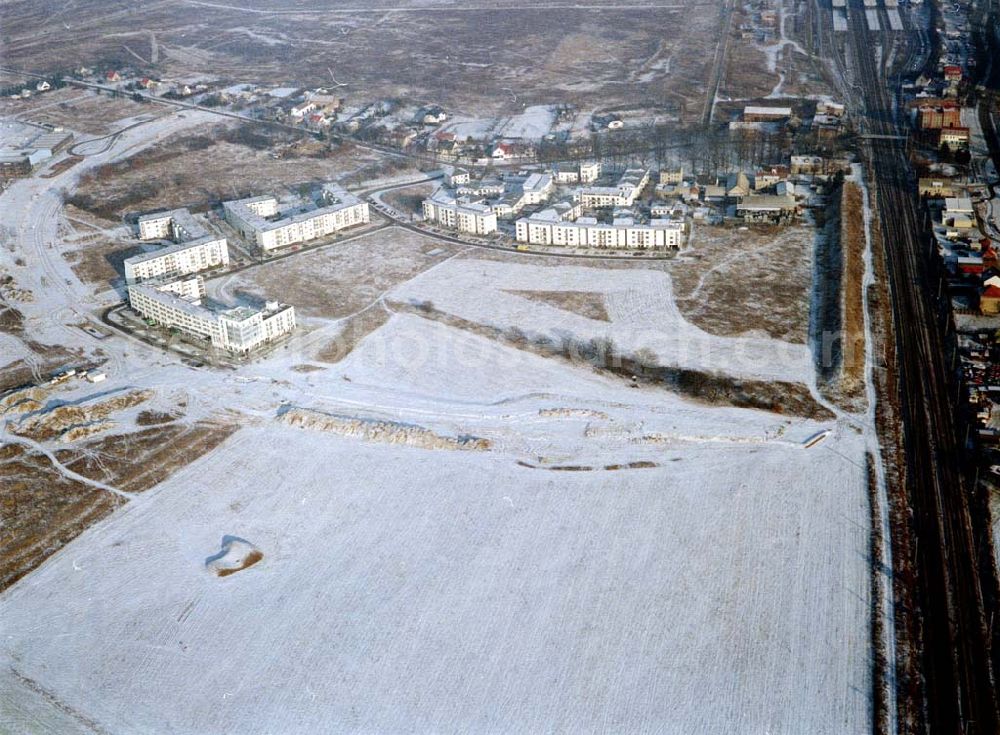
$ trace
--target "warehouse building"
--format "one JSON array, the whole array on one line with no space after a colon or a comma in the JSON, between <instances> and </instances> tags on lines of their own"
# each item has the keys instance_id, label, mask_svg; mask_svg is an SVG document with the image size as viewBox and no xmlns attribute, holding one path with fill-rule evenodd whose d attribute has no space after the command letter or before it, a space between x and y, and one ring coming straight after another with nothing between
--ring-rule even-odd
<instances>
[{"instance_id":1,"label":"warehouse building","mask_svg":"<svg viewBox=\"0 0 1000 735\"><path fill-rule=\"evenodd\" d=\"M793 219L797 212L797 204L794 196L759 195L741 197L736 206L736 217L747 222L785 223Z\"/></svg>"}]
</instances>

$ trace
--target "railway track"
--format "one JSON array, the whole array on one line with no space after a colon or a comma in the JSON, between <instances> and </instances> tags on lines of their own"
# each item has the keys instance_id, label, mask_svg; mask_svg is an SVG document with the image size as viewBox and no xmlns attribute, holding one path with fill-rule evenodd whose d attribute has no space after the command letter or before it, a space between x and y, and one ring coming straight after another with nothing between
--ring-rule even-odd
<instances>
[{"instance_id":1,"label":"railway track","mask_svg":"<svg viewBox=\"0 0 1000 735\"><path fill-rule=\"evenodd\" d=\"M866 140L865 151L875 186L888 267L898 359L900 412L904 420L905 486L916 544L915 574L918 624L922 634L921 656L923 731L935 733L991 734L1000 731L989 627L989 585L980 580L981 562L968 502L971 485L964 476L962 441L953 401L959 383L948 367L947 337L950 323L947 311L934 299L939 276L923 239L924 223L920 215L905 146L901 140ZM867 134L889 136L901 133L893 108L889 83L875 57L872 38L865 24L861 0L852 0L848 45L863 92L862 124Z\"/></svg>"}]
</instances>

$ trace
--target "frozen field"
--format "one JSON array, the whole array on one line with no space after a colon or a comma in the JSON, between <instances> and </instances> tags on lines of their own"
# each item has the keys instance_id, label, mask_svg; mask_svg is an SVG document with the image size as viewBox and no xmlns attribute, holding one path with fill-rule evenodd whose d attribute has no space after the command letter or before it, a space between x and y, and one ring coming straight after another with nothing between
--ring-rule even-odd
<instances>
[{"instance_id":1,"label":"frozen field","mask_svg":"<svg viewBox=\"0 0 1000 735\"><path fill-rule=\"evenodd\" d=\"M476 322L504 327L517 326L528 332L554 335L565 333L584 338L611 336L620 349L630 353L643 348L654 350L664 365L721 372L740 377L807 382L813 370L808 348L768 338L722 338L702 331L683 318L676 305L669 276L661 272L641 270L611 270L573 266L548 267L475 260L452 260L394 289L389 297L400 300L431 300L436 308ZM516 290L576 290L603 293L611 323L591 319L508 292Z\"/></svg>"},{"instance_id":2,"label":"frozen field","mask_svg":"<svg viewBox=\"0 0 1000 735\"><path fill-rule=\"evenodd\" d=\"M0 624L6 657L0 689L15 693L37 680L63 707L35 699L34 720L64 732L67 708L111 732L244 733L371 732L699 732L841 733L869 731L866 526L861 469L833 452L788 446L670 448L671 461L660 468L602 473L556 473L519 467L506 456L375 446L301 429L249 429L79 539L0 601ZM258 565L226 578L213 577L204 566L226 535L242 536L265 554ZM836 452L857 455L859 440L837 440Z\"/></svg>"},{"instance_id":3,"label":"frozen field","mask_svg":"<svg viewBox=\"0 0 1000 735\"><path fill-rule=\"evenodd\" d=\"M177 115L125 132L111 148L52 180L19 180L4 195L19 250L0 249L0 261L35 298L18 304L35 339L106 358L107 381L95 386L78 380L53 389L52 400L87 403L106 391L149 390L144 409L183 410L185 422L214 419L240 427L227 441L93 525L0 596L0 732L213 735L226 733L467 732L870 733L869 519L864 468L865 439L845 417L821 423L781 414L699 404L664 390L540 356L398 309L398 301L432 301L436 309L481 324L519 327L530 335L610 336L622 350L653 349L664 363L748 377L813 382L808 348L763 337L723 338L697 330L677 312L669 276L653 270L552 267L457 259L401 239L368 247L370 273L319 269L319 286L261 275L261 289L289 297L319 329L300 332L265 358L229 371L190 367L171 354L116 336L101 340L78 328L107 304L80 280L52 244L60 242L58 190L90 168L204 121ZM369 301L386 311L386 321L337 363L317 359L317 336ZM550 294L583 292L601 307L588 318ZM2 337L3 358L26 356L23 343ZM802 442L826 428L830 438L807 450ZM219 292L236 294L241 282L223 280ZM137 407L117 422L134 429Z\"/></svg>"}]
</instances>

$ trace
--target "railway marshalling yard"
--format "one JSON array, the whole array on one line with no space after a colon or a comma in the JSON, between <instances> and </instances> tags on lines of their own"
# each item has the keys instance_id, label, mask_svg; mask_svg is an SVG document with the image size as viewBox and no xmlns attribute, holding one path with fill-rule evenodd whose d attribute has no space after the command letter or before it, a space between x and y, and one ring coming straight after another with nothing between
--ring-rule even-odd
<instances>
[{"instance_id":1,"label":"railway marshalling yard","mask_svg":"<svg viewBox=\"0 0 1000 735\"><path fill-rule=\"evenodd\" d=\"M147 115L124 104L112 138L69 167L18 180L2 193L0 369L6 392L0 401L0 475L3 479L3 590L0 594L0 730L39 732L551 731L854 732L872 729L869 460L875 429L867 407L841 402L817 376L810 341L820 234L805 224L777 235L708 225L673 259L567 259L484 249L413 230L374 214L372 224L320 247L262 263L234 249L240 267L208 281L209 297L226 302L271 293L296 306L300 325L288 340L250 361L219 367L127 334L101 319L121 298L117 254L137 244L127 225L72 205L72 198L116 183L92 175L218 124L207 112ZM280 162L224 142L215 153L221 167L243 158L257 188L279 188L367 169L378 155L347 145L329 160L302 152ZM165 178L166 206L192 205L197 184ZM67 366L89 366L107 379L43 380ZM587 358L598 344L613 344L623 367Z\"/></svg>"}]
</instances>

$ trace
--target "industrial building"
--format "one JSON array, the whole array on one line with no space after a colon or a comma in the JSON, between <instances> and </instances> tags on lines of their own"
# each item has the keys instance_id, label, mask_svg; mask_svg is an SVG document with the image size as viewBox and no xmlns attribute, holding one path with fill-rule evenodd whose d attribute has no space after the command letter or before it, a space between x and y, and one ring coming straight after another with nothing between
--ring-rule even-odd
<instances>
[{"instance_id":1,"label":"industrial building","mask_svg":"<svg viewBox=\"0 0 1000 735\"><path fill-rule=\"evenodd\" d=\"M185 208L166 212L144 215L138 219L139 237L143 241L169 239L174 243L158 250L133 256L124 261L126 282L130 284L153 279L166 280L225 266L229 263L227 239L211 235Z\"/></svg>"},{"instance_id":2,"label":"industrial building","mask_svg":"<svg viewBox=\"0 0 1000 735\"><path fill-rule=\"evenodd\" d=\"M255 242L258 248L265 252L322 237L353 226L370 222L369 205L336 184L328 184L323 187L318 205L297 206L294 213L279 213L278 201L275 197L267 195L227 202L223 204L225 218L241 235Z\"/></svg>"},{"instance_id":3,"label":"industrial building","mask_svg":"<svg viewBox=\"0 0 1000 735\"><path fill-rule=\"evenodd\" d=\"M797 203L794 196L788 195L783 196L773 195L753 195L740 198L736 206L736 217L747 222L785 223L793 219L797 212Z\"/></svg>"},{"instance_id":4,"label":"industrial building","mask_svg":"<svg viewBox=\"0 0 1000 735\"><path fill-rule=\"evenodd\" d=\"M72 134L62 131L54 131L39 135L27 145L20 148L0 150L0 178L15 178L28 176L39 166L67 147L73 139Z\"/></svg>"}]
</instances>

